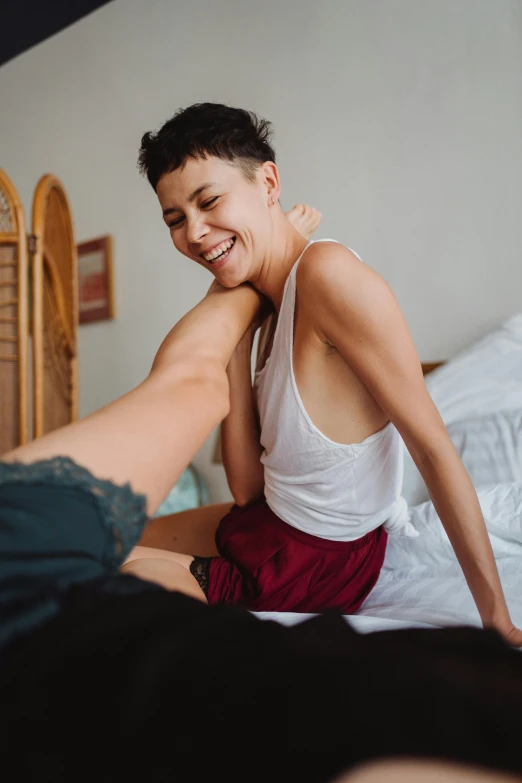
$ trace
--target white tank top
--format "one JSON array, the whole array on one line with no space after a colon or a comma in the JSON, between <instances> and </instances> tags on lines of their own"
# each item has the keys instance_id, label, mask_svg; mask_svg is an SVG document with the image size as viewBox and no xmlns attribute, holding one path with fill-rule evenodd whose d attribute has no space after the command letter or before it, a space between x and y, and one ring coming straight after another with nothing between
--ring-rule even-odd
<instances>
[{"instance_id":1,"label":"white tank top","mask_svg":"<svg viewBox=\"0 0 522 783\"><path fill-rule=\"evenodd\" d=\"M388 532L414 537L418 535L409 521L406 501L401 496L403 473L403 444L398 432L391 422L380 431L368 437L361 443L347 445L338 443L325 436L312 422L305 409L298 390L293 369L293 342L296 284L296 274L301 255L293 267L286 282L270 357L260 372L256 373L255 382L261 427L262 462L264 466L265 493L266 501L273 512L289 525L315 536L338 541L356 540L383 524Z\"/></svg>"}]
</instances>

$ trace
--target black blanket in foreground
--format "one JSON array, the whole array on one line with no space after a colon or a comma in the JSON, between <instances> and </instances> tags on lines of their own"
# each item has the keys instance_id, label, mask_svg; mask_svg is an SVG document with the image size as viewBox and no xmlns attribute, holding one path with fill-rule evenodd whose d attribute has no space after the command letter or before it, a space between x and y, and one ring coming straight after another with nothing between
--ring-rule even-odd
<instances>
[{"instance_id":1,"label":"black blanket in foreground","mask_svg":"<svg viewBox=\"0 0 522 783\"><path fill-rule=\"evenodd\" d=\"M338 614L327 614L291 628L264 621L234 607L208 607L181 595L155 591L134 596L98 597L77 588L62 615L24 644L4 673L0 687L0 750L16 761L16 780L110 781L141 778L148 781L193 780L207 763L216 778L254 780L261 767L272 761L269 780L325 781L364 760L403 755L444 758L522 773L522 655L508 648L497 634L474 629L388 631L359 636ZM285 763L273 760L291 751L316 755L293 756L290 778Z\"/></svg>"}]
</instances>

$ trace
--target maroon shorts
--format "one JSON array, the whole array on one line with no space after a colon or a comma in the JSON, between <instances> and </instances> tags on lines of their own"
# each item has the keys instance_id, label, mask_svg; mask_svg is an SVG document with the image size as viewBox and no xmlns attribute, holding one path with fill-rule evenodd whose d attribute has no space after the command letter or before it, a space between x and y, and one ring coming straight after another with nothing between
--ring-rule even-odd
<instances>
[{"instance_id":1,"label":"maroon shorts","mask_svg":"<svg viewBox=\"0 0 522 783\"><path fill-rule=\"evenodd\" d=\"M354 541L342 542L327 540L305 533L287 524L274 514L264 499L245 507L235 507L220 521L216 535L216 543L221 556L208 559L196 558L191 569L205 591L209 604L238 604L255 611L319 612L335 607L346 614L353 613L359 608L377 581L384 559L388 534L381 527Z\"/></svg>"}]
</instances>

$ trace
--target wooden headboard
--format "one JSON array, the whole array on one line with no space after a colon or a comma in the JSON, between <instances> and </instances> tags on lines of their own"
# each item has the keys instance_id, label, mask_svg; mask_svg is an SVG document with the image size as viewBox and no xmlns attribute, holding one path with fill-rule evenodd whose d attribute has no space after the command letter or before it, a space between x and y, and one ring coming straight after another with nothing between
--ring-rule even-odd
<instances>
[{"instance_id":1,"label":"wooden headboard","mask_svg":"<svg viewBox=\"0 0 522 783\"><path fill-rule=\"evenodd\" d=\"M436 369L440 366L444 364L444 362L436 362L432 363L421 363L423 374L426 375Z\"/></svg>"}]
</instances>

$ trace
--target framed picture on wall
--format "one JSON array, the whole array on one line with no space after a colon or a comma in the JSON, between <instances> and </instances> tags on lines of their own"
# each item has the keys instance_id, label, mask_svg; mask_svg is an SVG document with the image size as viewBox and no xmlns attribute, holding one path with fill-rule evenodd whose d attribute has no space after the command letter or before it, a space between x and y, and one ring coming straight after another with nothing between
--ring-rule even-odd
<instances>
[{"instance_id":1,"label":"framed picture on wall","mask_svg":"<svg viewBox=\"0 0 522 783\"><path fill-rule=\"evenodd\" d=\"M114 308L113 276L112 261L112 236L104 236L77 244L78 262L79 292L79 323L83 324L113 319L115 317Z\"/></svg>"}]
</instances>

